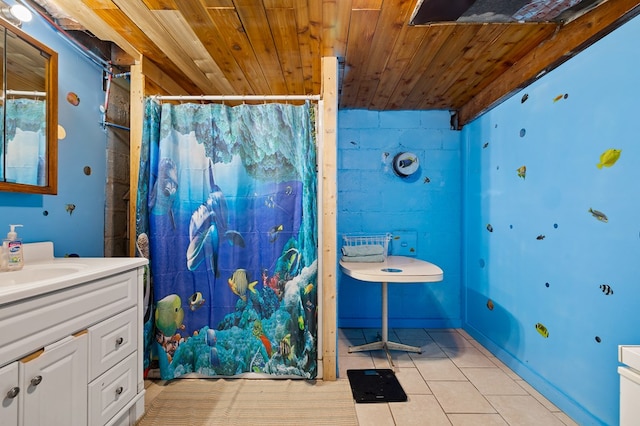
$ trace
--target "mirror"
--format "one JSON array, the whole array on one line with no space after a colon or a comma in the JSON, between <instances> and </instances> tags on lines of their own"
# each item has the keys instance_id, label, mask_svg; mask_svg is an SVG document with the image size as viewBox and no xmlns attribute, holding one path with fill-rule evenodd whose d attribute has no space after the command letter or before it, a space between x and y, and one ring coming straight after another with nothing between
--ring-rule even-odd
<instances>
[{"instance_id":1,"label":"mirror","mask_svg":"<svg viewBox=\"0 0 640 426\"><path fill-rule=\"evenodd\" d=\"M0 19L0 64L2 83L2 95L0 102L0 191L4 191L47 194L57 194L57 53L20 30Z\"/></svg>"}]
</instances>

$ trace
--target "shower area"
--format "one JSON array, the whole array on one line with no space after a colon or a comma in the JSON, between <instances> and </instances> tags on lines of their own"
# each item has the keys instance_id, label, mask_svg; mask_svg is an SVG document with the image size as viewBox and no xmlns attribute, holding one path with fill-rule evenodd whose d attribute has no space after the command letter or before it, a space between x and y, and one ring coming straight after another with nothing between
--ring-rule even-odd
<instances>
[{"instance_id":1,"label":"shower area","mask_svg":"<svg viewBox=\"0 0 640 426\"><path fill-rule=\"evenodd\" d=\"M283 377L312 379L318 376L318 178L316 132L317 105L308 101L301 105L278 103L227 105L219 103L175 103L148 96L144 101L144 124L139 168L136 217L136 255L148 258L150 262L145 287L146 304L144 318L145 372L148 376L169 379L181 377Z\"/></svg>"}]
</instances>

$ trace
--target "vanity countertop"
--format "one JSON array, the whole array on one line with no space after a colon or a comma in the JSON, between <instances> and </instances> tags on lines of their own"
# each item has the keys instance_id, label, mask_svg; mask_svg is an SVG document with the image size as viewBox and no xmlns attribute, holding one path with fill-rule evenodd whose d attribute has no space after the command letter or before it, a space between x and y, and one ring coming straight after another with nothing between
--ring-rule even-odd
<instances>
[{"instance_id":1,"label":"vanity countertop","mask_svg":"<svg viewBox=\"0 0 640 426\"><path fill-rule=\"evenodd\" d=\"M148 263L147 259L141 258L117 257L119 258L56 258L26 263L22 270L7 272L0 272L0 305L5 304L67 288L137 268Z\"/></svg>"}]
</instances>

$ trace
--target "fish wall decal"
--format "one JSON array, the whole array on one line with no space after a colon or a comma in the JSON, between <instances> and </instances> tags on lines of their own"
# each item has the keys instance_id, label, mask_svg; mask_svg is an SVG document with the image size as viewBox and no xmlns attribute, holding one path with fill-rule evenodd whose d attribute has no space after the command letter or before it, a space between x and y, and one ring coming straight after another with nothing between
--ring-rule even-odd
<instances>
[{"instance_id":1,"label":"fish wall decal","mask_svg":"<svg viewBox=\"0 0 640 426\"><path fill-rule=\"evenodd\" d=\"M597 165L598 170L604 167L612 167L618 160L621 154L621 150L612 148L603 152L600 157L600 161Z\"/></svg>"}]
</instances>

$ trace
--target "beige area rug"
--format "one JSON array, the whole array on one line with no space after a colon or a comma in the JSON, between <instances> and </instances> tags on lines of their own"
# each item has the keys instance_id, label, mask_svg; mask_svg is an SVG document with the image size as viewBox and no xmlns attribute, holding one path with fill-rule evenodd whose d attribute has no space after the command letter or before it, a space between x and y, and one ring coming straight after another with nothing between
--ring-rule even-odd
<instances>
[{"instance_id":1,"label":"beige area rug","mask_svg":"<svg viewBox=\"0 0 640 426\"><path fill-rule=\"evenodd\" d=\"M279 425L358 425L354 402L348 380L326 381L289 380L281 379L254 380L240 379L178 379L167 383L148 407L146 412L137 424L141 426L152 425Z\"/></svg>"}]
</instances>

